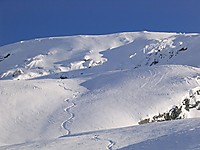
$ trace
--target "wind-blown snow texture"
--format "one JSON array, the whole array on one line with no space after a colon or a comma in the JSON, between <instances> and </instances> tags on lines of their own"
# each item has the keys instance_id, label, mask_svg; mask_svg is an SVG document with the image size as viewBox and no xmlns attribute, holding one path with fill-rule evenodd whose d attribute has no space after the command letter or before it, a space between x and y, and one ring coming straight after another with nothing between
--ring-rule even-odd
<instances>
[{"instance_id":1,"label":"wind-blown snow texture","mask_svg":"<svg viewBox=\"0 0 200 150\"><path fill-rule=\"evenodd\" d=\"M132 33L122 33L106 35L92 36L85 35L81 36L55 37L25 41L1 47L0 48L0 143L0 149L83 149L143 149L147 150L166 149L189 149L193 150L200 149L199 133L200 125L200 110L193 109L188 112L183 110L184 120L178 120L159 123L153 123L142 125L138 125L139 120L161 113L168 111L174 105L180 106L185 98L190 96L192 92L200 89L200 63L199 59L200 55L200 34L155 33L151 32L134 32ZM200 101L200 96L196 96L196 101Z\"/></svg>"}]
</instances>

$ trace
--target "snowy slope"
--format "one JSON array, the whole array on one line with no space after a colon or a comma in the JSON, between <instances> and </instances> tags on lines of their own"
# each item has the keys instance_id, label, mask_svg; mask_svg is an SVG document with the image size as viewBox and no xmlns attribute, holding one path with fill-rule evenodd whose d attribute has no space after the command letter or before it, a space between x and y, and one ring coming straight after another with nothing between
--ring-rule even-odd
<instances>
[{"instance_id":1,"label":"snowy slope","mask_svg":"<svg viewBox=\"0 0 200 150\"><path fill-rule=\"evenodd\" d=\"M186 35L171 33L153 33L145 32L143 33L123 33L98 36L77 36L58 38L39 39L12 44L7 46L1 47L0 54L1 61L0 66L1 69L0 74L2 79L18 78L23 79L27 79L45 76L52 74L66 72L72 72L69 76L76 75L75 71L82 69L93 68L93 69L98 68L94 71L100 72L138 67L143 66L151 66L157 63L162 64L177 64L198 66L198 47L199 35L195 34L186 34ZM20 73L16 70L21 70ZM86 72L90 71L91 70L86 70ZM191 57L193 61L191 62ZM18 74L21 74L19 77Z\"/></svg>"},{"instance_id":2,"label":"snowy slope","mask_svg":"<svg viewBox=\"0 0 200 150\"><path fill-rule=\"evenodd\" d=\"M13 150L18 149L23 150L42 149L46 150L63 149L84 149L88 150L97 149L110 149L131 150L135 149L140 150L161 150L159 149L168 150L189 150L187 149L194 150L199 149L200 144L199 143L200 122L199 119L188 119L190 120L178 121L174 121L162 123L154 123L146 125L128 127L110 130L106 130L89 132L63 137L58 138L54 138L50 140L43 140L16 144L5 146L0 147L0 149Z\"/></svg>"},{"instance_id":3,"label":"snowy slope","mask_svg":"<svg viewBox=\"0 0 200 150\"><path fill-rule=\"evenodd\" d=\"M200 121L192 118L200 117L200 110L192 109L189 112L183 109L182 115L187 119L179 121L172 121L160 123L154 123L138 126L138 122L142 119L166 112L174 105L181 106L183 100L200 89L200 65L199 58L200 54L199 47L200 38L199 34L156 33L150 32L134 32L132 33L120 33L108 35L88 36L55 37L25 41L1 47L0 48L0 129L1 134L0 139L0 149L107 149L159 149L163 148L163 144L169 145L165 149L197 149L200 144L198 140L199 136L197 133L199 129ZM187 146L184 142L188 137L192 140ZM200 102L200 96L196 95L196 100ZM182 144L177 144L175 141Z\"/></svg>"}]
</instances>

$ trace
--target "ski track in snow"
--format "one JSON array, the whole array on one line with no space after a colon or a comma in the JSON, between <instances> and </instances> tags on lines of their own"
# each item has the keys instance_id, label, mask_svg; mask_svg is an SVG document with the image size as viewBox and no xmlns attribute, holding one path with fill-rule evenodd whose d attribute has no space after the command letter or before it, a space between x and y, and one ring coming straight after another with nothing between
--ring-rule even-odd
<instances>
[{"instance_id":1,"label":"ski track in snow","mask_svg":"<svg viewBox=\"0 0 200 150\"><path fill-rule=\"evenodd\" d=\"M104 139L99 137L99 135L95 135L92 139L96 141L101 140L99 141L104 141L109 143L106 147L106 149L111 150L112 150L113 147L116 143L113 141L109 139Z\"/></svg>"},{"instance_id":2,"label":"ski track in snow","mask_svg":"<svg viewBox=\"0 0 200 150\"><path fill-rule=\"evenodd\" d=\"M64 90L73 91L73 90L65 87L63 82L61 82L60 80L56 82L60 83L58 85L64 89Z\"/></svg>"},{"instance_id":3,"label":"ski track in snow","mask_svg":"<svg viewBox=\"0 0 200 150\"><path fill-rule=\"evenodd\" d=\"M104 86L104 82L109 80L101 78L110 75L115 75L114 73L125 71L129 72L129 69L135 66L134 68L141 68L142 71L135 72L134 76L136 76L138 85L129 86L132 87L137 87L139 84L142 89L141 93L150 89L156 90L159 87L164 88L163 93L165 92L165 83L167 83L167 87L175 86L171 90L175 91L165 93L169 95L177 92L173 89L179 88L180 82L187 82L183 84L183 90L181 89L184 94L186 89L190 89L181 100L186 97L192 100L196 100L200 101L200 80L200 76L196 76L197 85L193 80L193 73L191 68L191 77L185 77L183 81L178 74L171 74L167 71L173 71L174 67L168 67L171 65L185 65L197 67L199 70L199 54L198 39L194 37L194 44L192 38L193 35L182 34L160 35L160 33L157 35L145 32L143 33L138 33L141 35L127 33L105 36L105 40L100 37L100 39L95 36L81 36L58 38L53 37L41 39L36 39L32 41L28 41L20 45L11 45L0 50L2 53L0 58L2 75L0 77L1 80L7 79L18 80L36 79L44 76L44 79L53 76L57 77L56 73L67 73L66 78L74 80L81 75L87 78L85 78L86 85L92 83L89 81L104 81L100 84ZM133 134L126 129L119 129L120 132L119 139L117 133L115 136L112 131L111 132L108 125L108 131L99 132L100 135L95 134L91 132L88 134L94 134L83 137L79 137L79 135L84 135L84 133L78 133L78 139L80 138L80 141L69 137L69 145L71 144L74 149L80 145L84 144L88 141L84 139L89 137L92 142L96 144L100 143L103 147L100 148L111 150L117 148L118 144L123 143L123 140L118 143L122 135L130 134L132 136L125 139L129 149L136 147L145 144L156 143L160 147L158 142L163 140L167 136L170 138L174 136L173 130L175 133L187 132L186 128L180 132L174 127L172 129L167 126L161 126L159 133L151 132L157 129L156 128L150 132L148 131L151 127L144 127L144 131L141 126L141 128L135 128ZM75 110L76 106L81 104L80 103L77 98L81 98L82 91L77 88L73 83L70 85L63 79L56 79L56 83L58 98L62 97L61 100L56 108L56 113L55 115L59 117L59 125L56 125L55 129L53 128L52 132L47 135L50 139L52 134L58 136L57 132L57 128L63 136L69 135L73 138L73 131L71 127L75 126L75 118L79 124L79 117ZM37 132L29 137L25 132L34 131L38 124L34 124L29 128L18 126L17 123L26 123L25 117L33 116L34 111L26 115L23 114L24 111L22 107L17 113L6 113L3 109L2 118L5 114L10 114L4 118L10 118L8 121L2 122L0 126L3 132L1 132L4 141L12 143L17 143L14 141L25 141L28 145L32 144L31 140L38 136ZM9 87L11 83L7 82L5 87L2 86L3 91L0 91L1 95L7 99L11 97L17 97L21 98L19 94L24 93L23 89L26 88L26 85L18 91ZM48 145L47 138L43 141L39 139L35 148L38 149L43 148L48 149L47 146L52 147L58 142L53 140L53 142ZM11 99L10 103L5 102L5 106L10 105L4 109L6 110L12 110L15 106L15 102ZM95 97L99 98L99 96L103 97L107 87L102 89ZM166 65L167 70L159 70L160 68L155 68L150 66L157 66L157 62L159 67L161 65ZM45 99L54 94L52 93L48 92L44 84L44 91L47 92ZM14 126L16 126L14 132L17 137L13 136L13 141L12 138L13 131L8 130ZM115 83L109 82L108 88L114 91L117 88L109 86ZM185 107L179 100L177 101L173 101L173 103ZM97 130L99 129L98 125L89 126L88 129L92 130L94 126ZM137 129L141 129L141 138L134 135L140 130ZM11 119L17 115L19 115L19 120L15 119L13 124ZM93 70L84 72L84 70L89 68L90 66L95 68ZM152 107L148 113L157 113L156 107L155 112ZM58 141L59 147L65 147L66 143L64 144ZM55 122L50 118L47 123L50 125ZM26 54L25 50L30 47L31 53ZM122 81L126 81L127 77L119 82L120 85L123 89ZM133 111L128 109L123 112L128 114ZM33 106L37 108L35 102L29 106L35 109ZM104 108L107 103L103 101L101 107ZM40 89L40 87L32 86L33 90ZM14 74L21 70L19 77ZM189 130L193 131L199 127L194 126L195 127ZM193 61L190 60L190 57L185 57L191 54ZM164 98L164 94L161 93L160 99ZM140 59L140 51L143 50L143 53ZM41 113L44 114L50 111L41 111ZM103 65L99 70L95 67ZM130 99L131 94L127 95L127 99ZM5 51L12 51L5 55ZM129 58L122 58L128 54ZM94 145L89 145L94 149L96 149ZM12 147L9 149L19 149L16 147ZM138 143L133 143L138 140L142 141ZM150 69L147 68L143 70L142 67L149 67ZM196 69L195 70L196 74L200 75ZM120 56L122 49L124 54ZM44 92L38 92L38 96ZM2 107L4 106L4 102L2 99ZM42 104L37 107L39 108L44 105ZM163 144L169 143L165 140ZM112 94L110 91L105 94ZM41 54L40 49L44 49ZM88 90L92 91L94 89L90 88ZM166 96L166 98L171 98L173 100L170 96ZM60 111L62 115L60 121ZM142 113L138 113L139 118ZM12 58L6 58L12 55ZM106 59L104 64L104 55ZM11 93L10 89L15 91ZM177 127L179 124L174 123ZM187 38L191 35L191 39ZM182 52L182 56L178 54ZM116 95L112 95L114 99ZM49 100L46 105L53 106L48 104ZM117 102L115 106L119 106ZM125 127L129 122L125 123ZM174 140L176 138L180 136L175 136ZM22 144L22 148L26 149ZM16 146L20 146L20 144L16 144ZM124 96L123 93L119 96ZM52 99L57 101L57 98ZM166 135L161 135L166 132ZM43 137L43 132L40 136ZM196 108L194 106L190 109ZM172 61L169 60L173 57ZM20 134L23 138L19 137ZM0 143L4 144L1 140ZM169 84L167 82L169 78ZM155 101L157 105L157 100L155 100ZM57 114L57 108L59 109ZM106 123L104 127L107 127ZM197 150L199 147L195 147ZM185 67L181 68L184 70ZM131 64L129 64L129 59ZM177 70L179 71L179 66ZM44 137L46 138L46 133ZM16 86L18 88L17 83ZM145 94L144 98L146 98ZM114 127L115 123L113 123ZM79 128L79 126L75 128ZM184 136L188 134L183 135Z\"/></svg>"},{"instance_id":4,"label":"ski track in snow","mask_svg":"<svg viewBox=\"0 0 200 150\"><path fill-rule=\"evenodd\" d=\"M190 84L188 77L186 78L185 79L186 84L187 82L187 85L191 85ZM198 81L197 80L197 82L198 82Z\"/></svg>"},{"instance_id":5,"label":"ski track in snow","mask_svg":"<svg viewBox=\"0 0 200 150\"><path fill-rule=\"evenodd\" d=\"M107 141L109 141L109 145L107 147L108 150L112 150L112 148L116 143L114 141L110 140Z\"/></svg>"},{"instance_id":6,"label":"ski track in snow","mask_svg":"<svg viewBox=\"0 0 200 150\"><path fill-rule=\"evenodd\" d=\"M68 113L70 117L61 123L61 128L66 130L68 132L64 135L70 135L71 132L70 131L67 127L67 124L73 122L71 121L75 118L75 114L71 112L71 109L75 107L76 105L77 104L73 102L72 103L73 99L77 98L77 97L80 92L76 91L74 92L76 93L73 93L73 97L70 99L68 98L64 100L65 102L70 103L72 104L66 108L64 108L64 111ZM65 90L71 91L73 92L73 90L71 89L66 88L64 83L59 80L60 81L56 81L60 84L57 84Z\"/></svg>"},{"instance_id":7,"label":"ski track in snow","mask_svg":"<svg viewBox=\"0 0 200 150\"><path fill-rule=\"evenodd\" d=\"M143 85L142 84L140 88L144 88L147 84L149 82L145 82Z\"/></svg>"},{"instance_id":8,"label":"ski track in snow","mask_svg":"<svg viewBox=\"0 0 200 150\"><path fill-rule=\"evenodd\" d=\"M160 78L155 84L155 86L159 84L163 79L165 76L166 75L168 74L166 73L167 74L163 74Z\"/></svg>"},{"instance_id":9,"label":"ski track in snow","mask_svg":"<svg viewBox=\"0 0 200 150\"><path fill-rule=\"evenodd\" d=\"M156 76L160 73L156 73L156 71L154 71L148 70L148 71L151 77L152 76L153 76L153 81L149 81L153 83L155 82L154 80L156 80ZM160 79L157 81L156 82L155 84L150 84L156 86L158 84L162 81L166 74L165 74L163 75L162 75ZM145 82L144 84L140 86L140 88L144 88L148 83L149 85L149 82ZM141 78L142 78L142 77L141 76Z\"/></svg>"},{"instance_id":10,"label":"ski track in snow","mask_svg":"<svg viewBox=\"0 0 200 150\"><path fill-rule=\"evenodd\" d=\"M61 127L65 129L67 131L67 135L71 134L70 133L70 131L67 127L67 123L71 122L72 120L72 118L73 120L75 116L74 113L70 112L70 109L76 106L76 104L72 102L72 103L73 104L63 110L68 113L70 116L70 117L61 124Z\"/></svg>"}]
</instances>

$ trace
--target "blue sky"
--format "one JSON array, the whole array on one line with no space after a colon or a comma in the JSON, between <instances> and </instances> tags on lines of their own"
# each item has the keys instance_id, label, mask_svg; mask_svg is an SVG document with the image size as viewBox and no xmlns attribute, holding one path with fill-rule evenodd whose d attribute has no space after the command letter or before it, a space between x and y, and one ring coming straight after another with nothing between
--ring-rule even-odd
<instances>
[{"instance_id":1,"label":"blue sky","mask_svg":"<svg viewBox=\"0 0 200 150\"><path fill-rule=\"evenodd\" d=\"M141 31L145 30L150 31L183 32L200 32L200 0L0 0L0 46L22 40L26 40L41 37L86 34L99 34L112 33L126 31Z\"/></svg>"}]
</instances>

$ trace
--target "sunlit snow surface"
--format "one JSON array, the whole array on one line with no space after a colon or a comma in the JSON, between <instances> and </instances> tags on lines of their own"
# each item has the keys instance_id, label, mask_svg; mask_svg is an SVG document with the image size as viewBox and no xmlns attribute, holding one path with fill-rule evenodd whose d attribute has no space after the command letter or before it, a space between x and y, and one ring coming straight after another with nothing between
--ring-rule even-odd
<instances>
[{"instance_id":1,"label":"sunlit snow surface","mask_svg":"<svg viewBox=\"0 0 200 150\"><path fill-rule=\"evenodd\" d=\"M190 91L200 88L200 58L200 38L199 34L156 33L152 32L133 32L94 36L84 35L80 36L58 37L31 40L0 47L0 142L0 149L111 149L143 149L147 150L172 149L189 149L193 150L200 149L200 122L198 118L200 115L200 110L194 109L188 112L183 112L186 119L159 123L152 123L144 125L138 125L138 121L146 117L150 117L156 114L166 112L174 105L180 105L184 98L188 96Z\"/></svg>"}]
</instances>

